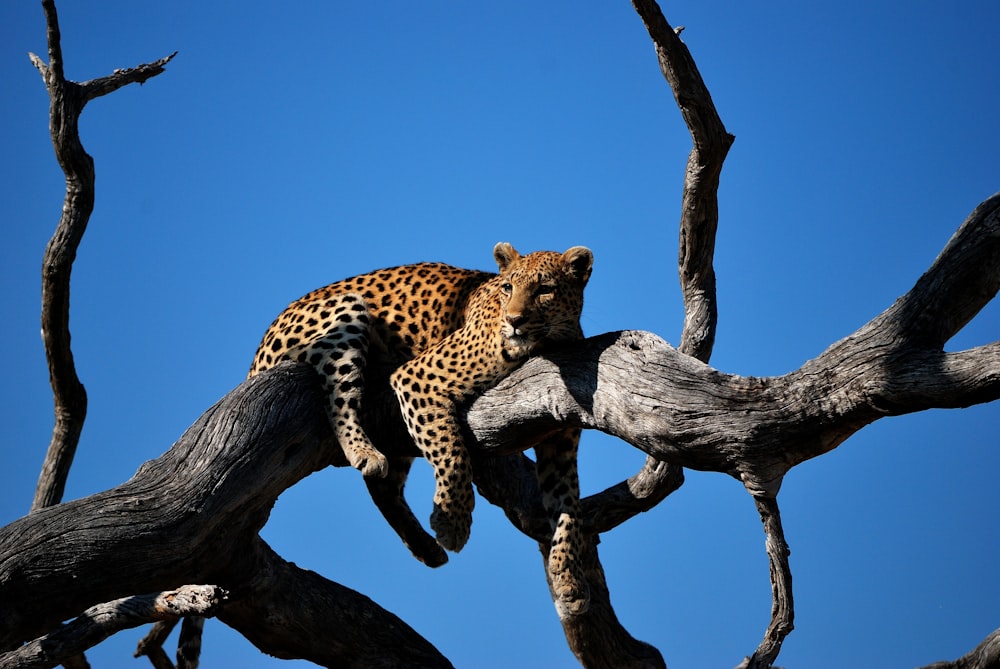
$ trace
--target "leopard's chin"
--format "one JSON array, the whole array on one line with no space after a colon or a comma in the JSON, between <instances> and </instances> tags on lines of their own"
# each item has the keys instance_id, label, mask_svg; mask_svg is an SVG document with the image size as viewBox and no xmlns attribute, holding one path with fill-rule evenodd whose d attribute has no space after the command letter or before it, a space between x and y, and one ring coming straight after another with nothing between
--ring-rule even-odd
<instances>
[{"instance_id":1,"label":"leopard's chin","mask_svg":"<svg viewBox=\"0 0 1000 669\"><path fill-rule=\"evenodd\" d=\"M504 333L504 342L503 347L507 354L508 359L515 360L527 357L538 347L538 340L534 337L525 333L519 329L510 328L510 331Z\"/></svg>"}]
</instances>

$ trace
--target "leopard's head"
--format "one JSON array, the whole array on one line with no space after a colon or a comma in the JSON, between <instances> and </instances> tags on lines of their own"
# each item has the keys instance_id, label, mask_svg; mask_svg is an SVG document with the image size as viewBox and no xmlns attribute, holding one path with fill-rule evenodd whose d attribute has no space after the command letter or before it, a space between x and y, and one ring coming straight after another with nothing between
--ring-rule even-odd
<instances>
[{"instance_id":1,"label":"leopard's head","mask_svg":"<svg viewBox=\"0 0 1000 669\"><path fill-rule=\"evenodd\" d=\"M570 341L583 338L579 321L583 306L583 290L592 272L593 254L588 248L581 246L572 247L563 253L542 251L522 256L508 243L501 242L494 247L494 256L500 269L498 280L502 306L501 330L505 354L511 359L519 359L530 355L546 342Z\"/></svg>"}]
</instances>

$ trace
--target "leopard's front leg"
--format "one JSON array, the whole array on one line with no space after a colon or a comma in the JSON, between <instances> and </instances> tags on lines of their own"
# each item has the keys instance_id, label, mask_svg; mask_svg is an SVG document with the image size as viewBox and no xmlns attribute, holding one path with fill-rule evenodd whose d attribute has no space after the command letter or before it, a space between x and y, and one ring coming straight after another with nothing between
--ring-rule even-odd
<instances>
[{"instance_id":1,"label":"leopard's front leg","mask_svg":"<svg viewBox=\"0 0 1000 669\"><path fill-rule=\"evenodd\" d=\"M440 378L423 370L419 357L397 369L392 376L391 381L410 435L421 452L433 468L436 485L433 511L429 521L438 541L446 550L457 552L463 548L470 536L474 503L471 462L461 436L457 415L456 401Z\"/></svg>"},{"instance_id":2,"label":"leopard's front leg","mask_svg":"<svg viewBox=\"0 0 1000 669\"><path fill-rule=\"evenodd\" d=\"M552 537L547 564L547 569L560 613L583 614L589 607L590 594L581 559L583 536L580 521L580 496L577 463L577 453L580 434L579 429L567 429L535 447L536 459L536 470L544 506L549 515Z\"/></svg>"}]
</instances>

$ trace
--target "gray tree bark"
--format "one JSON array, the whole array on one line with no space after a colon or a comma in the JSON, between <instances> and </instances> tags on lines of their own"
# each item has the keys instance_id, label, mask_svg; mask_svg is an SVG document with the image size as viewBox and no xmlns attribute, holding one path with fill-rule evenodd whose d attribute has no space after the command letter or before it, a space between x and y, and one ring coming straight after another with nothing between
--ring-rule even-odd
<instances>
[{"instance_id":1,"label":"gray tree bark","mask_svg":"<svg viewBox=\"0 0 1000 669\"><path fill-rule=\"evenodd\" d=\"M54 0L44 0L42 4L46 19L49 60L47 64L34 54L28 55L42 76L50 97L50 132L57 159L66 177L66 192L60 220L46 248L42 268L42 296L41 329L53 392L55 421L51 440L36 489L32 510L58 503L61 499L86 416L87 404L86 391L75 370L69 325L70 281L73 262L95 204L95 175L93 159L84 149L79 137L78 121L84 107L90 101L132 83L141 83L161 73L174 54L153 63L116 71L111 75L79 84L65 79L58 21Z\"/></svg>"},{"instance_id":2,"label":"gray tree bark","mask_svg":"<svg viewBox=\"0 0 1000 669\"><path fill-rule=\"evenodd\" d=\"M335 445L324 413L318 378L308 366L290 365L242 384L202 416L164 456L144 464L131 480L102 493L35 511L0 530L0 648L9 652L0 656L0 667L22 667L17 649L22 643L47 634L88 607L139 593L157 593L189 583L210 583L228 591L228 598L215 609L217 616L268 653L280 657L301 657L325 666L364 667L451 667L450 663L410 627L366 597L281 559L258 536L278 495L304 477L329 464L345 465L342 452ZM53 665L64 659L53 654Z\"/></svg>"},{"instance_id":3,"label":"gray tree bark","mask_svg":"<svg viewBox=\"0 0 1000 669\"><path fill-rule=\"evenodd\" d=\"M716 194L723 161L732 142L687 49L652 0L634 0L692 138L680 218L679 269L687 316L678 349L647 332L608 333L531 360L510 378L472 403L465 414L479 491L545 551L550 533L527 450L564 425L602 430L647 453L647 462L635 476L583 501L584 526L591 540L583 555L593 597L589 612L561 617L570 647L585 667L664 667L660 651L632 637L615 616L597 549L599 535L660 502L683 483L683 467L726 473L742 482L761 516L770 566L772 617L761 643L739 666L770 667L793 623L791 576L777 497L785 473L801 462L830 451L859 429L883 416L992 401L1000 397L1000 342L949 354L942 347L995 295L1000 285L1000 193L977 207L914 288L867 324L788 375L763 378L730 375L708 367L717 319L712 261L718 218ZM58 420L32 513L0 531L0 667L49 666L72 659L96 640L143 621L175 621L179 615L216 615L269 654L340 667L449 667L447 659L403 622L364 596L282 560L258 536L279 493L327 465L347 466L327 424L318 380L310 367L287 363L240 385L202 416L165 455L144 465L132 479L109 491L56 506L82 422L86 399L73 368L68 329L69 269L93 203L93 162L80 145L75 121L88 100L159 73L170 58L79 85L64 79L54 3L44 0L49 36L49 64L31 56L52 96L51 134L68 182L63 217L45 258L43 319ZM379 359L370 360L366 428L388 456L419 456L406 434ZM979 669L1000 664L999 630L961 659L931 666ZM389 521L419 540L424 533L407 507L388 503L388 490L375 485L369 489ZM154 663L169 663L157 648L143 647Z\"/></svg>"}]
</instances>

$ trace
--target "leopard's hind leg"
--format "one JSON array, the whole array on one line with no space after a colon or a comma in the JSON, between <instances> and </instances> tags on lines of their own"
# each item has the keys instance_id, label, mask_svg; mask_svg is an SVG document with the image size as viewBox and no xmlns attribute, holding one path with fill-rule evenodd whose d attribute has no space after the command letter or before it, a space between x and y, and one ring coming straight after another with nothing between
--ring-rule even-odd
<instances>
[{"instance_id":1,"label":"leopard's hind leg","mask_svg":"<svg viewBox=\"0 0 1000 669\"><path fill-rule=\"evenodd\" d=\"M386 478L364 477L370 496L384 517L416 559L431 567L441 566L448 561L448 556L435 539L426 532L414 515L404 496L404 488L413 458L391 458L389 462L389 469Z\"/></svg>"},{"instance_id":2,"label":"leopard's hind leg","mask_svg":"<svg viewBox=\"0 0 1000 669\"><path fill-rule=\"evenodd\" d=\"M369 345L372 339L371 317L363 298L358 294L348 293L310 304L308 320L316 320L322 334L306 340L292 358L311 364L321 375L327 400L327 411L334 433L350 464L366 476L385 477L388 471L388 463L384 455L375 448L362 427L361 416L361 404L364 387L364 372Z\"/></svg>"}]
</instances>

